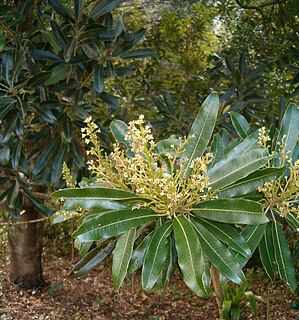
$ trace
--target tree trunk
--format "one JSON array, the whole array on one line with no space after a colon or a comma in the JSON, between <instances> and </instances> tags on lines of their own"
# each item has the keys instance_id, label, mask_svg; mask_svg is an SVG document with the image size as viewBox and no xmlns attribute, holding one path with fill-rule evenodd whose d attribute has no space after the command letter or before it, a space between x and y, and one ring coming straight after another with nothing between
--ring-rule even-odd
<instances>
[{"instance_id":1,"label":"tree trunk","mask_svg":"<svg viewBox=\"0 0 299 320\"><path fill-rule=\"evenodd\" d=\"M43 233L44 221L39 221L35 222L33 221L41 218L40 214L29 204L25 208L25 213L17 220L17 224L10 226L8 234L8 238L10 258L10 275L13 282L23 288L29 289L32 288L41 287L44 283L41 260L43 241Z\"/></svg>"},{"instance_id":2,"label":"tree trunk","mask_svg":"<svg viewBox=\"0 0 299 320\"><path fill-rule=\"evenodd\" d=\"M218 308L219 319L222 319L222 310L223 296L220 279L220 274L216 267L212 265L211 268L210 273L211 271L211 276L213 287L214 292L216 297L216 300Z\"/></svg>"}]
</instances>

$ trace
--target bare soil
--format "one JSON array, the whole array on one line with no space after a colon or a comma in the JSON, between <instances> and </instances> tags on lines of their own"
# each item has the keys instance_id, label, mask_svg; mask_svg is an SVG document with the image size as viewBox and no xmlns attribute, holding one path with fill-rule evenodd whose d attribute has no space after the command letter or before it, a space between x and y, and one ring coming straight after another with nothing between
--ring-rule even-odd
<instances>
[{"instance_id":1,"label":"bare soil","mask_svg":"<svg viewBox=\"0 0 299 320\"><path fill-rule=\"evenodd\" d=\"M8 266L3 256L0 259L0 320L21 319L37 319L41 320L50 319L77 320L81 319L116 320L126 319L135 320L202 320L217 319L217 308L213 297L200 298L193 294L185 285L181 279L179 272L175 272L171 283L164 292L157 292L143 293L140 288L140 280L138 275L125 283L119 293L113 288L109 261L104 265L98 267L87 275L78 279L69 279L68 274L74 264L69 258L59 258L50 254L44 254L44 275L48 285L41 289L29 291L21 290L9 281ZM287 287L280 283L276 285L270 285L266 279L261 279L261 272L251 273L252 282L251 289L259 298L257 304L257 314L253 314L249 308L245 308L242 319L267 319L267 310L269 315L268 319L279 320L289 320L299 318L299 311L290 309L291 304L296 301L296 296L290 292ZM270 304L267 309L267 300L269 287Z\"/></svg>"}]
</instances>

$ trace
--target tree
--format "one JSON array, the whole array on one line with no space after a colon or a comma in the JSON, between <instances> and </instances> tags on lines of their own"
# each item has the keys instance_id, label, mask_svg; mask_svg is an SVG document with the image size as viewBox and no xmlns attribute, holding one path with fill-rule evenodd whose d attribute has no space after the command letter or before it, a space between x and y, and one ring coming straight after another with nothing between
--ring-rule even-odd
<instances>
[{"instance_id":1,"label":"tree","mask_svg":"<svg viewBox=\"0 0 299 320\"><path fill-rule=\"evenodd\" d=\"M12 280L19 285L27 288L39 286L43 283L41 260L43 228L44 220L41 215L49 216L54 212L47 207L47 192L62 185L62 163L67 162L75 176L80 175L85 169L85 155L84 146L79 138L82 121L91 114L108 122L110 116L122 107L117 98L106 91L105 81L109 78L121 76L133 71L131 67L121 64L122 59L141 58L155 52L145 49L131 50L145 35L145 30L141 29L133 33L126 32L122 19L114 20L111 11L121 4L122 0L107 1L101 0L94 3L88 9L81 0L74 0L72 8L68 9L57 0L39 1L27 0L14 3L1 3L0 100L1 140L0 139L1 191L0 201L5 209L4 217L10 225L9 234L9 242ZM100 113L97 104L98 99L107 105ZM103 127L102 136L105 137L105 128Z\"/></svg>"}]
</instances>

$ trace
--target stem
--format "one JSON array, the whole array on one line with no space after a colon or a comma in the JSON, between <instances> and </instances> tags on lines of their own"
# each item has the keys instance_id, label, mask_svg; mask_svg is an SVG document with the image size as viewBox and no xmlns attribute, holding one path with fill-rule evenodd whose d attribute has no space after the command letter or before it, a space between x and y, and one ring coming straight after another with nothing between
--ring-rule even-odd
<instances>
[{"instance_id":1,"label":"stem","mask_svg":"<svg viewBox=\"0 0 299 320\"><path fill-rule=\"evenodd\" d=\"M271 284L270 282L268 286L267 299L267 310L266 319L269 320L270 320L270 294Z\"/></svg>"},{"instance_id":2,"label":"stem","mask_svg":"<svg viewBox=\"0 0 299 320\"><path fill-rule=\"evenodd\" d=\"M213 289L215 293L217 305L218 307L219 319L222 319L222 311L223 295L221 287L220 276L220 274L218 270L215 266L212 265L210 270L211 274L211 278L213 286Z\"/></svg>"}]
</instances>

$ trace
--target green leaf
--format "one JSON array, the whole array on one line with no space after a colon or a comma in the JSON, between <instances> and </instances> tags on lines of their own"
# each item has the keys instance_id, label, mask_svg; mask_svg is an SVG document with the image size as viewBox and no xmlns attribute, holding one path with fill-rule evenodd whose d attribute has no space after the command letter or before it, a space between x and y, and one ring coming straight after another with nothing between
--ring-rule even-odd
<instances>
[{"instance_id":1,"label":"green leaf","mask_svg":"<svg viewBox=\"0 0 299 320\"><path fill-rule=\"evenodd\" d=\"M84 52L89 59L96 61L98 61L101 56L101 51L98 46L97 44L93 43L86 43L85 45L84 43L82 47Z\"/></svg>"},{"instance_id":2,"label":"green leaf","mask_svg":"<svg viewBox=\"0 0 299 320\"><path fill-rule=\"evenodd\" d=\"M23 0L18 3L17 12L18 16L24 19L26 17L30 10L32 10L32 6L34 2L33 0Z\"/></svg>"},{"instance_id":3,"label":"green leaf","mask_svg":"<svg viewBox=\"0 0 299 320\"><path fill-rule=\"evenodd\" d=\"M284 138L285 146L285 150L286 152L290 151L290 158L292 155L295 147L298 141L299 129L299 108L296 104L292 103L291 102L288 106L283 118L277 140L281 142Z\"/></svg>"},{"instance_id":4,"label":"green leaf","mask_svg":"<svg viewBox=\"0 0 299 320\"><path fill-rule=\"evenodd\" d=\"M57 191L52 194L52 200L56 201L61 198L66 199L67 203L65 207L73 208L77 206L88 209L93 208L102 208L103 200L112 201L127 201L140 200L141 198L132 192L126 191L119 189L99 187L85 187L83 188L74 188L62 189Z\"/></svg>"},{"instance_id":5,"label":"green leaf","mask_svg":"<svg viewBox=\"0 0 299 320\"><path fill-rule=\"evenodd\" d=\"M65 62L68 64L73 56L76 44L76 39L74 36L71 41L67 42L67 43L64 48L63 54Z\"/></svg>"},{"instance_id":6,"label":"green leaf","mask_svg":"<svg viewBox=\"0 0 299 320\"><path fill-rule=\"evenodd\" d=\"M57 0L47 0L48 3L57 13L63 17L70 18L72 21L74 18L72 14L66 7L62 5L61 1Z\"/></svg>"},{"instance_id":7,"label":"green leaf","mask_svg":"<svg viewBox=\"0 0 299 320\"><path fill-rule=\"evenodd\" d=\"M60 52L63 48L60 43L56 38L54 34L52 32L43 30L40 30L40 31L45 39L51 46L56 53Z\"/></svg>"},{"instance_id":8,"label":"green leaf","mask_svg":"<svg viewBox=\"0 0 299 320\"><path fill-rule=\"evenodd\" d=\"M229 225L212 221L201 219L200 218L199 222L217 238L228 245L228 247L238 252L248 259L250 258L252 254L250 249L245 240L236 230L236 229Z\"/></svg>"},{"instance_id":9,"label":"green leaf","mask_svg":"<svg viewBox=\"0 0 299 320\"><path fill-rule=\"evenodd\" d=\"M144 290L148 291L152 289L157 281L160 275L164 265L169 249L168 242L169 244L169 236L172 230L172 222L168 221L155 230L152 236L148 246L144 260L142 272L142 286Z\"/></svg>"},{"instance_id":10,"label":"green leaf","mask_svg":"<svg viewBox=\"0 0 299 320\"><path fill-rule=\"evenodd\" d=\"M189 133L189 139L181 156L181 159L187 158L188 160L185 165L185 168L181 176L188 176L192 170L190 166L195 158L202 156L211 138L215 125L219 107L219 100L218 96L214 92L207 97L199 111L196 118L193 123Z\"/></svg>"},{"instance_id":11,"label":"green leaf","mask_svg":"<svg viewBox=\"0 0 299 320\"><path fill-rule=\"evenodd\" d=\"M51 175L51 180L54 184L59 182L60 179L62 175L62 172L63 164L66 158L67 152L67 147L66 145L62 145L54 160L53 165L53 167Z\"/></svg>"},{"instance_id":12,"label":"green leaf","mask_svg":"<svg viewBox=\"0 0 299 320\"><path fill-rule=\"evenodd\" d=\"M257 170L266 164L271 157L268 155L268 150L264 149L254 149L239 155L231 159L227 162L224 161L225 159L219 162L210 169L209 169L207 174L209 178L210 183L213 189L220 189L232 184L237 181L247 176L251 173Z\"/></svg>"},{"instance_id":13,"label":"green leaf","mask_svg":"<svg viewBox=\"0 0 299 320\"><path fill-rule=\"evenodd\" d=\"M285 167L281 168L267 168L255 171L246 177L229 186L225 188L221 189L221 191L217 194L218 198L225 198L240 197L250 193L257 190L257 187L261 186L267 182L273 182L275 179L283 174L285 170Z\"/></svg>"},{"instance_id":14,"label":"green leaf","mask_svg":"<svg viewBox=\"0 0 299 320\"><path fill-rule=\"evenodd\" d=\"M80 168L84 166L84 162L85 162L81 152L81 149L77 142L73 141L72 141L71 145L72 157L73 160L76 165L76 166Z\"/></svg>"},{"instance_id":15,"label":"green leaf","mask_svg":"<svg viewBox=\"0 0 299 320\"><path fill-rule=\"evenodd\" d=\"M83 14L84 2L84 0L74 0L74 5L75 17L77 21L80 21Z\"/></svg>"},{"instance_id":16,"label":"green leaf","mask_svg":"<svg viewBox=\"0 0 299 320\"><path fill-rule=\"evenodd\" d=\"M99 94L99 98L104 102L115 110L119 110L121 106L117 98L114 96L106 92L102 92Z\"/></svg>"},{"instance_id":17,"label":"green leaf","mask_svg":"<svg viewBox=\"0 0 299 320\"><path fill-rule=\"evenodd\" d=\"M241 284L245 281L245 277L238 263L233 256L221 242L211 233L195 219L192 219L192 222L195 227L201 246L203 251L207 257L211 262L219 271L221 273L230 280L237 284Z\"/></svg>"},{"instance_id":18,"label":"green leaf","mask_svg":"<svg viewBox=\"0 0 299 320\"><path fill-rule=\"evenodd\" d=\"M257 225L249 225L244 228L241 234L242 237L244 238L252 253L253 254L261 240L265 232L266 226L268 224L261 224ZM245 266L249 259L244 257L244 256L239 253L234 251L235 250L230 250L233 254L239 263L242 268Z\"/></svg>"},{"instance_id":19,"label":"green leaf","mask_svg":"<svg viewBox=\"0 0 299 320\"><path fill-rule=\"evenodd\" d=\"M292 263L291 254L284 234L280 227L275 220L272 224L272 236L274 245L274 249L275 259L280 277L284 281L288 284L294 292L297 286L296 281L295 269Z\"/></svg>"},{"instance_id":20,"label":"green leaf","mask_svg":"<svg viewBox=\"0 0 299 320\"><path fill-rule=\"evenodd\" d=\"M30 52L31 56L32 56L40 60L44 60L54 62L64 62L64 60L59 56L55 54L50 51L39 49L32 49ZM46 78L45 81L47 80Z\"/></svg>"},{"instance_id":21,"label":"green leaf","mask_svg":"<svg viewBox=\"0 0 299 320\"><path fill-rule=\"evenodd\" d=\"M236 224L260 224L268 222L268 219L262 210L261 205L255 202L250 200L240 199L218 199L214 200L204 201L195 205L192 211L196 216L207 219L220 222Z\"/></svg>"},{"instance_id":22,"label":"green leaf","mask_svg":"<svg viewBox=\"0 0 299 320\"><path fill-rule=\"evenodd\" d=\"M153 232L152 232L146 236L140 243L134 251L132 255L128 270L128 274L132 274L133 273L140 268L143 264L144 259L148 246L149 243L153 234Z\"/></svg>"},{"instance_id":23,"label":"green leaf","mask_svg":"<svg viewBox=\"0 0 299 320\"><path fill-rule=\"evenodd\" d=\"M94 84L96 91L100 93L104 91L104 69L103 65L101 65L95 64L94 69L94 75L93 80L94 78Z\"/></svg>"},{"instance_id":24,"label":"green leaf","mask_svg":"<svg viewBox=\"0 0 299 320\"><path fill-rule=\"evenodd\" d=\"M19 166L20 157L21 155L22 145L22 141L20 140L18 140L17 144L16 144L14 149L13 150L11 157L12 166L14 170L17 170Z\"/></svg>"},{"instance_id":25,"label":"green leaf","mask_svg":"<svg viewBox=\"0 0 299 320\"><path fill-rule=\"evenodd\" d=\"M268 223L264 234L260 242L258 247L259 249L260 258L266 272L271 280L272 281L274 281L276 272L277 272L277 267L275 266L274 255L274 242L272 236L270 223L269 225Z\"/></svg>"},{"instance_id":26,"label":"green leaf","mask_svg":"<svg viewBox=\"0 0 299 320\"><path fill-rule=\"evenodd\" d=\"M109 238L109 237L116 236L132 228L141 226L141 225L154 220L160 216L151 210L141 209L120 209L115 211L109 211L99 216L89 220L81 225L73 234L73 236L78 238L80 242L86 242Z\"/></svg>"},{"instance_id":27,"label":"green leaf","mask_svg":"<svg viewBox=\"0 0 299 320\"><path fill-rule=\"evenodd\" d=\"M252 133L253 131L250 125L246 119L240 114L232 111L231 113L230 111L230 115L232 123L239 137L244 139Z\"/></svg>"},{"instance_id":28,"label":"green leaf","mask_svg":"<svg viewBox=\"0 0 299 320\"><path fill-rule=\"evenodd\" d=\"M224 145L222 141L221 137L218 132L214 137L212 141L210 150L213 155L213 160L210 166L212 167L215 163L219 162L224 156Z\"/></svg>"},{"instance_id":29,"label":"green leaf","mask_svg":"<svg viewBox=\"0 0 299 320\"><path fill-rule=\"evenodd\" d=\"M119 237L118 242L117 240L116 246L113 252L112 275L113 283L118 291L123 282L127 273L128 268L130 260L132 255L134 243L136 235L136 228L132 228Z\"/></svg>"},{"instance_id":30,"label":"green leaf","mask_svg":"<svg viewBox=\"0 0 299 320\"><path fill-rule=\"evenodd\" d=\"M187 285L193 292L199 296L205 296L207 293L204 282L205 263L202 254L202 249L196 232L191 222L184 216L180 215L173 220L173 226L175 238L175 244L177 249L178 257L178 262L183 275L184 280Z\"/></svg>"},{"instance_id":31,"label":"green leaf","mask_svg":"<svg viewBox=\"0 0 299 320\"><path fill-rule=\"evenodd\" d=\"M29 79L26 85L27 87L32 88L36 88L45 84L46 81L50 78L51 74L50 72L40 72Z\"/></svg>"},{"instance_id":32,"label":"green leaf","mask_svg":"<svg viewBox=\"0 0 299 320\"><path fill-rule=\"evenodd\" d=\"M48 164L54 153L59 143L59 138L56 138L47 146L37 159L33 168L32 173L35 175L39 174Z\"/></svg>"},{"instance_id":33,"label":"green leaf","mask_svg":"<svg viewBox=\"0 0 299 320\"><path fill-rule=\"evenodd\" d=\"M66 113L63 118L63 129L65 138L68 143L72 143L71 142L73 138L73 126L72 122L70 118Z\"/></svg>"},{"instance_id":34,"label":"green leaf","mask_svg":"<svg viewBox=\"0 0 299 320\"><path fill-rule=\"evenodd\" d=\"M112 11L113 10L123 2L125 0L99 0L101 1L97 1L90 13L90 16L94 19L95 19L103 15Z\"/></svg>"},{"instance_id":35,"label":"green leaf","mask_svg":"<svg viewBox=\"0 0 299 320\"><path fill-rule=\"evenodd\" d=\"M137 49L125 52L119 55L121 58L126 59L132 59L145 58L151 56L157 56L157 54L156 49L147 48L143 48L141 49Z\"/></svg>"},{"instance_id":36,"label":"green leaf","mask_svg":"<svg viewBox=\"0 0 299 320\"><path fill-rule=\"evenodd\" d=\"M111 241L103 250L101 247L97 247L92 250L78 262L75 266L71 271L69 275L70 276L74 278L82 276L89 272L106 258L112 251L115 245L115 241Z\"/></svg>"},{"instance_id":37,"label":"green leaf","mask_svg":"<svg viewBox=\"0 0 299 320\"><path fill-rule=\"evenodd\" d=\"M52 73L50 77L50 78L45 81L45 85L51 85L56 84L63 80L67 79L68 74L70 70L70 66L66 64L59 64L52 69Z\"/></svg>"},{"instance_id":38,"label":"green leaf","mask_svg":"<svg viewBox=\"0 0 299 320\"><path fill-rule=\"evenodd\" d=\"M294 229L298 231L299 229L299 219L294 216L293 214L289 213L285 216L285 219L290 226Z\"/></svg>"}]
</instances>

